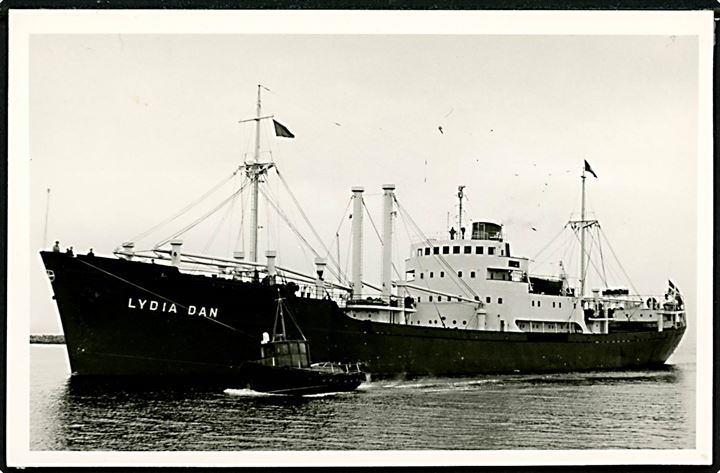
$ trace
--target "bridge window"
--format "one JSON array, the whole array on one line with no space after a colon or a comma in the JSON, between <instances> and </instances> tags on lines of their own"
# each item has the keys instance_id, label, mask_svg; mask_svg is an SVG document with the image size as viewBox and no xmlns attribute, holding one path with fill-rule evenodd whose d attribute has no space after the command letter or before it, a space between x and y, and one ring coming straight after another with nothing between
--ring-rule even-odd
<instances>
[{"instance_id":1,"label":"bridge window","mask_svg":"<svg viewBox=\"0 0 720 473\"><path fill-rule=\"evenodd\" d=\"M439 253L440 248L438 247L433 247L433 253L434 255L438 255Z\"/></svg>"},{"instance_id":2,"label":"bridge window","mask_svg":"<svg viewBox=\"0 0 720 473\"><path fill-rule=\"evenodd\" d=\"M444 271L441 271L440 274L440 278L444 278Z\"/></svg>"},{"instance_id":3,"label":"bridge window","mask_svg":"<svg viewBox=\"0 0 720 473\"><path fill-rule=\"evenodd\" d=\"M555 308L555 304L556 305L554 301L552 304L553 308Z\"/></svg>"},{"instance_id":4,"label":"bridge window","mask_svg":"<svg viewBox=\"0 0 720 473\"><path fill-rule=\"evenodd\" d=\"M501 298L502 297L498 298L498 304L502 304L503 303L503 299Z\"/></svg>"},{"instance_id":5,"label":"bridge window","mask_svg":"<svg viewBox=\"0 0 720 473\"><path fill-rule=\"evenodd\" d=\"M474 296L474 300L477 301L481 300L480 299L480 297L478 296Z\"/></svg>"},{"instance_id":6,"label":"bridge window","mask_svg":"<svg viewBox=\"0 0 720 473\"><path fill-rule=\"evenodd\" d=\"M423 254L423 249L419 248L417 251L417 255L420 256L424 255Z\"/></svg>"},{"instance_id":7,"label":"bridge window","mask_svg":"<svg viewBox=\"0 0 720 473\"><path fill-rule=\"evenodd\" d=\"M433 297L431 294L429 297L429 302L433 302Z\"/></svg>"},{"instance_id":8,"label":"bridge window","mask_svg":"<svg viewBox=\"0 0 720 473\"><path fill-rule=\"evenodd\" d=\"M558 302L558 308L561 308L562 307L562 303L560 302Z\"/></svg>"},{"instance_id":9,"label":"bridge window","mask_svg":"<svg viewBox=\"0 0 720 473\"><path fill-rule=\"evenodd\" d=\"M531 301L531 306L534 307L535 305L535 301Z\"/></svg>"},{"instance_id":10,"label":"bridge window","mask_svg":"<svg viewBox=\"0 0 720 473\"><path fill-rule=\"evenodd\" d=\"M462 271L458 271L458 277L461 278L462 278Z\"/></svg>"},{"instance_id":11,"label":"bridge window","mask_svg":"<svg viewBox=\"0 0 720 473\"><path fill-rule=\"evenodd\" d=\"M520 266L520 265L519 261L510 260L508 263L509 265L509 267L519 268Z\"/></svg>"},{"instance_id":12,"label":"bridge window","mask_svg":"<svg viewBox=\"0 0 720 473\"><path fill-rule=\"evenodd\" d=\"M442 296L438 296L437 300L439 301L437 302L441 302L442 300Z\"/></svg>"},{"instance_id":13,"label":"bridge window","mask_svg":"<svg viewBox=\"0 0 720 473\"><path fill-rule=\"evenodd\" d=\"M460 252L460 246L453 246L453 254L459 254Z\"/></svg>"},{"instance_id":14,"label":"bridge window","mask_svg":"<svg viewBox=\"0 0 720 473\"><path fill-rule=\"evenodd\" d=\"M449 254L449 246L443 246L443 250L442 253L445 254Z\"/></svg>"},{"instance_id":15,"label":"bridge window","mask_svg":"<svg viewBox=\"0 0 720 473\"><path fill-rule=\"evenodd\" d=\"M476 273L474 272L476 271L471 271L470 274L470 278L475 278Z\"/></svg>"},{"instance_id":16,"label":"bridge window","mask_svg":"<svg viewBox=\"0 0 720 473\"><path fill-rule=\"evenodd\" d=\"M429 274L429 278L433 278L434 277L434 273L431 271Z\"/></svg>"},{"instance_id":17,"label":"bridge window","mask_svg":"<svg viewBox=\"0 0 720 473\"><path fill-rule=\"evenodd\" d=\"M486 297L486 302L489 303L491 303L491 297L489 296Z\"/></svg>"},{"instance_id":18,"label":"bridge window","mask_svg":"<svg viewBox=\"0 0 720 473\"><path fill-rule=\"evenodd\" d=\"M420 279L424 279L424 273L421 272L420 275Z\"/></svg>"},{"instance_id":19,"label":"bridge window","mask_svg":"<svg viewBox=\"0 0 720 473\"><path fill-rule=\"evenodd\" d=\"M430 247L426 247L424 250L424 254L426 255L430 255L430 251L431 249Z\"/></svg>"},{"instance_id":20,"label":"bridge window","mask_svg":"<svg viewBox=\"0 0 720 473\"><path fill-rule=\"evenodd\" d=\"M464 249L464 254L471 254L472 252L472 247L470 246L465 246Z\"/></svg>"},{"instance_id":21,"label":"bridge window","mask_svg":"<svg viewBox=\"0 0 720 473\"><path fill-rule=\"evenodd\" d=\"M477 246L475 249L476 254L482 255L483 253L483 246Z\"/></svg>"},{"instance_id":22,"label":"bridge window","mask_svg":"<svg viewBox=\"0 0 720 473\"><path fill-rule=\"evenodd\" d=\"M488 247L488 255L494 255L495 253L495 247Z\"/></svg>"},{"instance_id":23,"label":"bridge window","mask_svg":"<svg viewBox=\"0 0 720 473\"><path fill-rule=\"evenodd\" d=\"M541 301L537 301L537 306L540 307L541 305Z\"/></svg>"}]
</instances>

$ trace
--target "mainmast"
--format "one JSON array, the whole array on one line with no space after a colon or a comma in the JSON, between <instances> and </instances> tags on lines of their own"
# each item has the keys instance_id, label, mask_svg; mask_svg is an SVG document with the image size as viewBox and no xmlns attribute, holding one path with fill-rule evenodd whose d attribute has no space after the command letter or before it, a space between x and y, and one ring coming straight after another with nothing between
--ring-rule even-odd
<instances>
[{"instance_id":1,"label":"mainmast","mask_svg":"<svg viewBox=\"0 0 720 473\"><path fill-rule=\"evenodd\" d=\"M580 298L584 297L585 293L585 285L586 263L585 256L585 232L586 228L585 215L585 185L586 179L585 168L583 167L582 177L581 175L582 183L581 211L580 232L581 253L580 258L581 265L580 280Z\"/></svg>"},{"instance_id":2,"label":"mainmast","mask_svg":"<svg viewBox=\"0 0 720 473\"><path fill-rule=\"evenodd\" d=\"M591 173L596 179L597 176L588 163L585 161L581 177L582 181L581 208L580 220L571 220L569 223L574 231L580 233L580 273L579 278L580 286L579 297L584 297L587 284L586 278L588 258L585 248L585 234L588 229L598 225L598 221L594 219L592 220L586 220L585 214L586 196L585 186L586 182L586 171Z\"/></svg>"}]
</instances>

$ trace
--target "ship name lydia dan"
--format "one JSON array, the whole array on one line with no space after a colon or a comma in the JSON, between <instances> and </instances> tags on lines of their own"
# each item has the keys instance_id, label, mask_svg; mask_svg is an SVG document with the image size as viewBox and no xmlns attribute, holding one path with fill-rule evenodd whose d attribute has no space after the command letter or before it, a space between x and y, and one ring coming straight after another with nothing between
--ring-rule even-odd
<instances>
[{"instance_id":1,"label":"ship name lydia dan","mask_svg":"<svg viewBox=\"0 0 720 473\"><path fill-rule=\"evenodd\" d=\"M177 313L177 304L175 303L162 302L154 300L143 299L130 297L128 300L128 308L133 309L156 311L171 313ZM197 315L210 318L217 318L218 310L217 308L211 307L207 308L203 306L198 307L194 305L190 305L185 308L187 315Z\"/></svg>"}]
</instances>

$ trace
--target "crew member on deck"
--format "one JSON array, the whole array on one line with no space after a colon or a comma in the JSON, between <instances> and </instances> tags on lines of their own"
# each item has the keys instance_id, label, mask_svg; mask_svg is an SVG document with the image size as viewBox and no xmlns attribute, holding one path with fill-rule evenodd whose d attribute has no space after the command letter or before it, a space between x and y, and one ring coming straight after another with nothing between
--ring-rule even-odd
<instances>
[{"instance_id":1,"label":"crew member on deck","mask_svg":"<svg viewBox=\"0 0 720 473\"><path fill-rule=\"evenodd\" d=\"M450 239L453 240L454 240L455 236L457 232L454 228L455 227L451 227L450 231L449 229Z\"/></svg>"},{"instance_id":2,"label":"crew member on deck","mask_svg":"<svg viewBox=\"0 0 720 473\"><path fill-rule=\"evenodd\" d=\"M66 251L66 253L70 255L71 256L75 255L74 254L73 252L73 248L71 245Z\"/></svg>"},{"instance_id":3,"label":"crew member on deck","mask_svg":"<svg viewBox=\"0 0 720 473\"><path fill-rule=\"evenodd\" d=\"M94 257L94 253L92 248L91 247L87 255L92 257L93 255Z\"/></svg>"},{"instance_id":4,"label":"crew member on deck","mask_svg":"<svg viewBox=\"0 0 720 473\"><path fill-rule=\"evenodd\" d=\"M55 252L60 252L60 250L59 241L55 241L55 243L52 248L52 251Z\"/></svg>"}]
</instances>

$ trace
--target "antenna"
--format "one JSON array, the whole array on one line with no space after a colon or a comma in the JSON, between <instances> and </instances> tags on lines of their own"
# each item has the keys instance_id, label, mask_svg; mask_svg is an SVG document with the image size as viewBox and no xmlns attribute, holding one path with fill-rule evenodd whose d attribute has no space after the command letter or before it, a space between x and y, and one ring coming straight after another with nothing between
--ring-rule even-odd
<instances>
[{"instance_id":1,"label":"antenna","mask_svg":"<svg viewBox=\"0 0 720 473\"><path fill-rule=\"evenodd\" d=\"M458 188L458 194L457 194L459 201L459 218L458 231L462 233L463 203L464 193L463 191L466 186L464 185L459 185Z\"/></svg>"}]
</instances>

